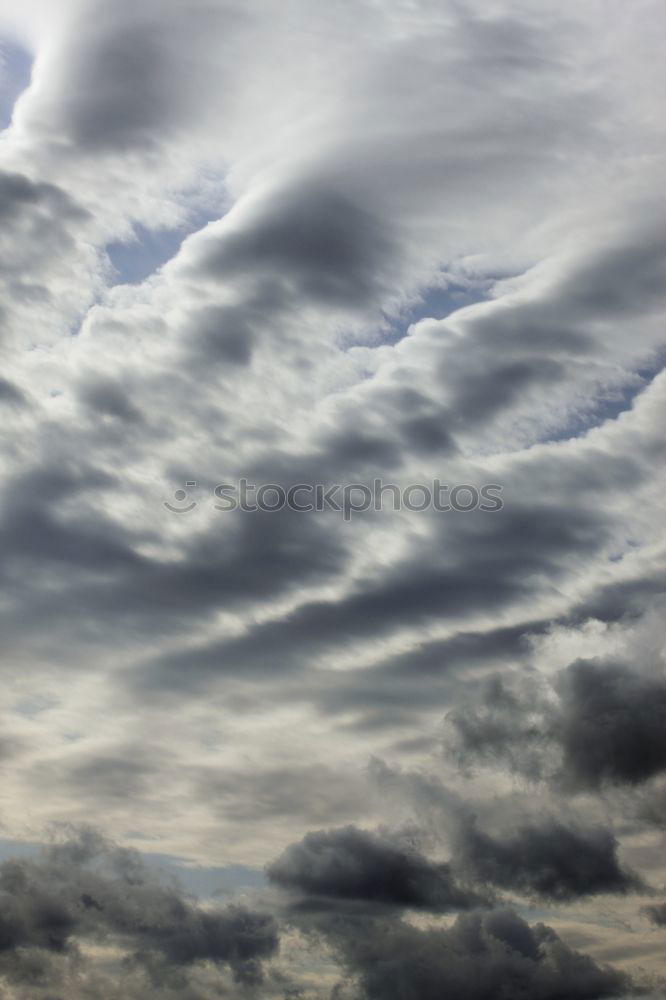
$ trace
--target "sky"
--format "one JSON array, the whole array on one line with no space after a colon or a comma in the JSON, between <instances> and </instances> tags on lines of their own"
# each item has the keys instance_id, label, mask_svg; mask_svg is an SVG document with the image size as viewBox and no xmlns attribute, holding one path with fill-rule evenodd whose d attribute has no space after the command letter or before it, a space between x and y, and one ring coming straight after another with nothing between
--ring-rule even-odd
<instances>
[{"instance_id":1,"label":"sky","mask_svg":"<svg viewBox=\"0 0 666 1000\"><path fill-rule=\"evenodd\" d=\"M666 695L664 473L666 408L663 5L657 0L334 0L24 0L0 0L0 503L2 678L0 696L0 1000L623 1000L666 996Z\"/></svg>"}]
</instances>

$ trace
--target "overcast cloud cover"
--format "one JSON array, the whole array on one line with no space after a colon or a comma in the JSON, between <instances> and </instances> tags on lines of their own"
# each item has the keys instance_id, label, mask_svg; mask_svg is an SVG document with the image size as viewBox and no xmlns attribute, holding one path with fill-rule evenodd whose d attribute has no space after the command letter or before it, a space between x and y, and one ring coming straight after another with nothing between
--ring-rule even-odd
<instances>
[{"instance_id":1,"label":"overcast cloud cover","mask_svg":"<svg viewBox=\"0 0 666 1000\"><path fill-rule=\"evenodd\" d=\"M666 734L664 480L666 405L663 5L657 0L245 0L0 0L0 436L1 720L0 997L7 1000L212 1000L216 997L322 1000L589 1000L663 996L666 989ZM245 479L256 484L496 484L502 510L381 511L222 511L213 489Z\"/></svg>"}]
</instances>

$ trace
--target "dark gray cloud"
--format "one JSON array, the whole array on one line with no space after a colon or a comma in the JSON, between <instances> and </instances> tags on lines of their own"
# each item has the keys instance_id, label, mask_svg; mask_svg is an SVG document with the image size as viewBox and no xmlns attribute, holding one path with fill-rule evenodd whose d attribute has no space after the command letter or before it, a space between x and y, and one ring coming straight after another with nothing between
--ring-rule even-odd
<instances>
[{"instance_id":1,"label":"dark gray cloud","mask_svg":"<svg viewBox=\"0 0 666 1000\"><path fill-rule=\"evenodd\" d=\"M651 608L656 607L661 608L666 594L666 570L657 565L639 576L604 585L594 589L594 593L586 600L574 606L567 619L573 624L592 619L608 622L629 622L637 620Z\"/></svg>"},{"instance_id":2,"label":"dark gray cloud","mask_svg":"<svg viewBox=\"0 0 666 1000\"><path fill-rule=\"evenodd\" d=\"M557 688L561 701L561 712L555 724L555 734L563 749L563 782L574 789L596 789L605 784L639 784L666 769L666 679L659 673L644 677L621 663L579 660L569 666L558 679Z\"/></svg>"},{"instance_id":3,"label":"dark gray cloud","mask_svg":"<svg viewBox=\"0 0 666 1000\"><path fill-rule=\"evenodd\" d=\"M579 314L587 316L618 316L635 315L636 311L650 311L661 308L664 281L666 277L666 242L660 225L653 219L634 238L629 238L623 246L608 246L603 254L583 270L569 276L563 289L565 297Z\"/></svg>"},{"instance_id":4,"label":"dark gray cloud","mask_svg":"<svg viewBox=\"0 0 666 1000\"><path fill-rule=\"evenodd\" d=\"M349 827L308 833L300 842L290 845L267 869L268 879L295 896L297 907L323 909L345 902L371 907L410 908L440 913L470 908L482 902L482 897L457 881L449 864L430 861L416 849L388 836Z\"/></svg>"},{"instance_id":5,"label":"dark gray cloud","mask_svg":"<svg viewBox=\"0 0 666 1000\"><path fill-rule=\"evenodd\" d=\"M150 528L118 525L103 509L114 494L120 497L126 486L109 472L73 461L66 452L59 464L55 455L29 468L5 486L3 508L4 518L0 536L4 572L17 580L25 566L37 561L67 568L59 593L41 594L38 580L30 598L22 594L22 613L26 613L30 602L42 627L68 614L66 608L88 609L98 622L131 621L134 627L152 628L156 617L169 629L178 627L178 620L201 620L225 605L230 607L267 598L339 571L348 556L336 537L327 532L325 519L305 518L289 511L262 515L235 513L232 534L215 531L188 539L186 558L168 563L142 555L139 546L156 538ZM132 406L113 391L101 399L105 406L132 418ZM79 505L76 516L71 516L70 505L74 499ZM192 668L204 657L192 655Z\"/></svg>"},{"instance_id":6,"label":"dark gray cloud","mask_svg":"<svg viewBox=\"0 0 666 1000\"><path fill-rule=\"evenodd\" d=\"M628 976L610 967L597 965L591 958L569 948L550 927L543 924L530 925L510 910L461 914L450 929L421 930L400 921L357 922L348 924L330 921L325 931L351 974L358 978L363 996L369 1000L437 1000L443 996L454 995L461 1000L497 1000L501 997L519 997L523 1000L594 1000L638 994L645 991L633 984Z\"/></svg>"},{"instance_id":7,"label":"dark gray cloud","mask_svg":"<svg viewBox=\"0 0 666 1000\"><path fill-rule=\"evenodd\" d=\"M567 273L536 302L526 299L519 299L490 319L482 314L470 319L471 334L479 346L488 345L489 325L493 327L493 346L503 351L535 352L534 356L542 358L550 353L554 359L590 355L603 357L604 349L597 338L598 330L593 322L642 311L649 312L659 310L666 256L666 245L661 228L652 221L641 220L634 231L626 231L620 244L601 246L595 255ZM655 345L644 344L648 354Z\"/></svg>"},{"instance_id":8,"label":"dark gray cloud","mask_svg":"<svg viewBox=\"0 0 666 1000\"><path fill-rule=\"evenodd\" d=\"M400 432L407 447L417 454L436 454L441 456L454 453L457 449L454 439L447 427L446 419L440 414L433 414L413 417L404 420L399 427Z\"/></svg>"},{"instance_id":9,"label":"dark gray cloud","mask_svg":"<svg viewBox=\"0 0 666 1000\"><path fill-rule=\"evenodd\" d=\"M34 213L32 222L34 226L33 235L39 239L43 239L47 231L47 226L54 216L61 216L65 219L79 219L87 217L87 213L77 205L64 190L53 184L46 182L36 182L21 173L1 171L0 176L0 218L5 226L17 221L29 211Z\"/></svg>"},{"instance_id":10,"label":"dark gray cloud","mask_svg":"<svg viewBox=\"0 0 666 1000\"><path fill-rule=\"evenodd\" d=\"M231 225L218 236L210 235L200 240L197 254L190 265L190 274L211 280L227 281L250 276L273 285L285 295L314 300L328 306L346 309L362 307L386 292L397 249L384 221L338 192L314 185L309 180L286 191L273 194L262 212L250 218L244 228L234 229Z\"/></svg>"},{"instance_id":11,"label":"dark gray cloud","mask_svg":"<svg viewBox=\"0 0 666 1000\"><path fill-rule=\"evenodd\" d=\"M206 364L210 365L217 359L221 364L242 365L248 364L252 355L254 337L252 307L249 305L243 309L233 307L207 306L198 311L190 320L186 334L189 349L193 355L199 354ZM258 320L262 318L259 312Z\"/></svg>"},{"instance_id":12,"label":"dark gray cloud","mask_svg":"<svg viewBox=\"0 0 666 1000\"><path fill-rule=\"evenodd\" d=\"M322 653L328 653L353 641L388 635L397 627L422 625L427 622L460 620L460 616L503 608L532 594L532 580L548 572L554 579L567 552L593 552L602 542L607 530L603 516L583 509L563 511L543 502L530 508L514 506L493 516L471 514L442 525L431 519L433 532L441 531L441 546L446 560L440 563L434 534L422 545L415 543L407 556L379 578L367 580L337 600L307 600L277 620L258 625L243 636L198 649L173 652L149 665L139 683L167 686L173 677L176 683L210 681L228 664L230 668L263 672L278 668L292 670ZM278 533L283 522L304 538L311 531L334 551L335 536L325 534L326 517L315 523L314 516L296 515L248 519L255 527L249 548L258 548L266 534L272 545L281 544ZM263 551L260 565L244 564L235 578L235 594L243 593L244 579L267 579L258 572L270 557L270 549ZM295 573L295 551L284 569ZM325 547L313 553L316 560L326 557ZM183 662L187 661L189 673L184 675Z\"/></svg>"},{"instance_id":13,"label":"dark gray cloud","mask_svg":"<svg viewBox=\"0 0 666 1000\"><path fill-rule=\"evenodd\" d=\"M61 105L64 131L79 150L114 150L154 144L160 131L171 125L174 115L165 57L164 30L153 18L132 17L130 21L122 20L108 24L104 32L93 31L87 42L66 66L63 88L66 96ZM125 4L125 12L129 14L129 5Z\"/></svg>"},{"instance_id":14,"label":"dark gray cloud","mask_svg":"<svg viewBox=\"0 0 666 1000\"><path fill-rule=\"evenodd\" d=\"M528 389L537 388L544 391L550 383L563 379L565 375L565 368L555 360L536 357L486 367L482 372L470 372L456 379L456 387L452 405L452 419L457 423L483 422L493 417L498 411L508 408L517 397L523 400Z\"/></svg>"},{"instance_id":15,"label":"dark gray cloud","mask_svg":"<svg viewBox=\"0 0 666 1000\"><path fill-rule=\"evenodd\" d=\"M559 672L553 682L553 692L559 701L548 698L548 686L538 681L531 700L515 694L495 678L487 690L484 707L459 707L448 715L455 735L449 750L462 763L503 761L512 769L534 778L547 777L564 790L571 792L594 791L613 785L639 785L666 770L666 746L663 736L666 719L666 682L660 672L645 673L613 660L588 660L580 659Z\"/></svg>"},{"instance_id":16,"label":"dark gray cloud","mask_svg":"<svg viewBox=\"0 0 666 1000\"><path fill-rule=\"evenodd\" d=\"M140 563L132 551L127 539L123 539L92 509L86 517L78 516L75 521L59 518L57 505L78 496L82 497L100 488L114 488L114 478L109 473L93 467L46 462L42 465L24 470L23 474L7 485L3 499L3 523L0 540L7 570L16 562L23 563L36 560L68 565L72 568L136 568Z\"/></svg>"},{"instance_id":17,"label":"dark gray cloud","mask_svg":"<svg viewBox=\"0 0 666 1000\"><path fill-rule=\"evenodd\" d=\"M244 17L233 4L214 5L198 0L185 12L179 4L170 1L161 5L149 0L139 8L124 0L112 9L97 1L70 19L70 31L60 37L52 52L52 91L46 106L28 107L26 113L30 127L44 139L83 155L155 152L200 111L199 92L210 84L214 56L204 42L212 31L218 36L218 60Z\"/></svg>"},{"instance_id":18,"label":"dark gray cloud","mask_svg":"<svg viewBox=\"0 0 666 1000\"><path fill-rule=\"evenodd\" d=\"M622 868L617 857L617 841L606 828L571 828L553 819L537 825L524 825L505 836L495 837L481 831L473 820L463 823L457 837L456 864L478 881L531 896L538 896L560 902L602 893L627 894L645 889L641 879L632 872Z\"/></svg>"},{"instance_id":19,"label":"dark gray cloud","mask_svg":"<svg viewBox=\"0 0 666 1000\"><path fill-rule=\"evenodd\" d=\"M267 914L233 906L205 908L186 896L176 884L164 879L146 864L136 851L115 846L91 829L83 829L66 841L53 844L39 859L10 859L0 865L0 894L3 900L0 921L0 974L29 979L31 949L48 954L75 954L78 941L103 943L113 942L159 980L160 970L183 970L205 961L230 968L239 983L255 983L261 979L261 961L272 957L277 949L277 930L274 920ZM8 954L17 958L17 969L5 960ZM33 972L37 986L41 978L38 966Z\"/></svg>"}]
</instances>

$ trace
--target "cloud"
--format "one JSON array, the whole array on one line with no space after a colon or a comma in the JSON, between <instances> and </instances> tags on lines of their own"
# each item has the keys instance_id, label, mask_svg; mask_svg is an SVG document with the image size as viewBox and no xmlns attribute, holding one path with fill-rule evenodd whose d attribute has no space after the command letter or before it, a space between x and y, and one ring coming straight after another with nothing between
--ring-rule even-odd
<instances>
[{"instance_id":1,"label":"cloud","mask_svg":"<svg viewBox=\"0 0 666 1000\"><path fill-rule=\"evenodd\" d=\"M338 973L326 945L310 953L299 935L325 926L368 996L589 996L618 994L622 977L574 955L565 942L636 964L637 895L663 880L655 837L663 820L663 635L657 619L666 579L662 548L664 427L663 61L657 49L663 13L656 0L640 0L638 13L589 1L563 9L513 0L342 2L199 0L0 2L0 29L34 54L31 77L3 134L0 184L3 374L0 383L0 577L4 669L0 695L5 833L21 840L42 824L100 813L107 834L210 869L231 863L259 868L283 849L267 899L288 925L281 956L274 952L277 928L267 912L196 903L153 876L121 892L109 841L88 861L43 859L18 864L29 890L15 890L4 958L9 1000L89 996L207 1000L222 993L332 995ZM504 508L494 513L372 510L346 521L334 512L255 514L215 509L214 486L243 478L259 483L501 483ZM468 911L494 893L536 902L561 939L509 917ZM120 283L112 264L130 240L133 281ZM179 515L164 506L185 485L195 507ZM387 762L384 782L367 774L373 758ZM603 910L612 891L614 925Z\"/></svg>"},{"instance_id":2,"label":"cloud","mask_svg":"<svg viewBox=\"0 0 666 1000\"><path fill-rule=\"evenodd\" d=\"M0 402L4 403L12 407L22 407L25 403L25 394L14 384L3 377L0 381Z\"/></svg>"},{"instance_id":3,"label":"cloud","mask_svg":"<svg viewBox=\"0 0 666 1000\"><path fill-rule=\"evenodd\" d=\"M238 210L233 212L215 229L196 242L196 254L187 267L191 275L210 280L244 279L249 274L264 285L275 286L274 295L295 296L297 301L312 299L327 306L348 309L361 307L384 292L390 279L390 266L396 253L391 236L380 219L342 195L313 185L307 181L286 191L275 191L246 210L245 217L234 224Z\"/></svg>"},{"instance_id":4,"label":"cloud","mask_svg":"<svg viewBox=\"0 0 666 1000\"><path fill-rule=\"evenodd\" d=\"M86 213L74 204L66 193L55 185L45 182L35 182L20 173L2 171L0 178L0 216L5 224L18 221L27 209L32 209L35 213L34 223L37 228L38 246L49 232L50 215L60 212L66 218L80 219L86 217Z\"/></svg>"},{"instance_id":5,"label":"cloud","mask_svg":"<svg viewBox=\"0 0 666 1000\"><path fill-rule=\"evenodd\" d=\"M487 690L485 710L462 708L451 713L449 719L455 734L451 749L461 762L503 760L514 770L536 778L546 777L568 792L595 791L607 786L640 785L666 770L666 751L662 736L666 714L666 683L658 670L648 673L632 669L624 663L611 660L579 659L570 664L553 679L550 698L547 686L541 683L536 700L529 702L507 690L497 681Z\"/></svg>"},{"instance_id":6,"label":"cloud","mask_svg":"<svg viewBox=\"0 0 666 1000\"><path fill-rule=\"evenodd\" d=\"M458 884L450 865L429 861L417 850L385 835L371 833L352 826L309 833L298 843L290 845L267 869L268 879L295 896L297 907L324 909L346 903L372 908L392 907L422 910L438 913L470 908L482 902L482 896Z\"/></svg>"},{"instance_id":7,"label":"cloud","mask_svg":"<svg viewBox=\"0 0 666 1000\"><path fill-rule=\"evenodd\" d=\"M645 907L645 912L652 923L658 926L666 926L666 903L662 903L654 906Z\"/></svg>"},{"instance_id":8,"label":"cloud","mask_svg":"<svg viewBox=\"0 0 666 1000\"><path fill-rule=\"evenodd\" d=\"M131 400L121 385L109 378L91 378L81 385L80 396L83 403L92 410L103 415L112 417L129 424L140 422L142 418L140 411Z\"/></svg>"},{"instance_id":9,"label":"cloud","mask_svg":"<svg viewBox=\"0 0 666 1000\"><path fill-rule=\"evenodd\" d=\"M297 762L275 763L271 766L256 763L251 767L232 769L217 768L203 771L200 776L200 788L221 817L230 813L250 823L270 822L276 826L280 821L311 818L324 822L341 815L356 815L363 806L365 790L360 776L348 772L344 777L325 764Z\"/></svg>"},{"instance_id":10,"label":"cloud","mask_svg":"<svg viewBox=\"0 0 666 1000\"><path fill-rule=\"evenodd\" d=\"M191 340L190 349L193 355L196 351L207 365L213 364L216 359L223 364L245 365L250 362L254 337L252 312L250 308L243 309L210 305L203 308L191 317Z\"/></svg>"},{"instance_id":11,"label":"cloud","mask_svg":"<svg viewBox=\"0 0 666 1000\"><path fill-rule=\"evenodd\" d=\"M71 288L71 269L77 267L89 273L93 256L84 239L92 220L89 212L64 188L48 181L34 180L25 173L3 169L0 173L0 284L2 288L5 313L3 340L7 349L19 346L28 347L50 341L62 322L72 321L77 312L90 303L90 284L86 281L80 289Z\"/></svg>"},{"instance_id":12,"label":"cloud","mask_svg":"<svg viewBox=\"0 0 666 1000\"><path fill-rule=\"evenodd\" d=\"M48 956L70 956L75 962L79 943L111 945L146 968L149 977L186 969L202 961L229 967L240 984L260 982L262 960L271 958L277 950L277 928L271 916L238 906L204 908L145 864L138 852L116 846L94 831L86 827L72 834L71 839L52 844L39 859L11 859L0 864L0 891L3 901L0 925L0 975L39 986L49 972ZM40 961L32 962L33 949Z\"/></svg>"},{"instance_id":13,"label":"cloud","mask_svg":"<svg viewBox=\"0 0 666 1000\"><path fill-rule=\"evenodd\" d=\"M564 996L576 1000L590 1000L641 993L624 974L610 967L599 966L591 958L569 948L552 929L541 923L532 927L509 909L460 915L450 929L421 930L400 921L366 923L358 922L348 927L332 921L328 934L349 971L359 978L363 996L370 1000L430 1000L450 992L464 1000L488 1000L505 995L519 996L529 1000L556 1000Z\"/></svg>"},{"instance_id":14,"label":"cloud","mask_svg":"<svg viewBox=\"0 0 666 1000\"><path fill-rule=\"evenodd\" d=\"M562 902L600 893L625 894L646 888L635 874L622 868L617 859L617 842L609 831L603 828L570 828L554 819L537 825L525 825L503 837L494 837L478 829L475 821L463 823L459 832L455 859L457 864L479 881L517 892Z\"/></svg>"},{"instance_id":15,"label":"cloud","mask_svg":"<svg viewBox=\"0 0 666 1000\"><path fill-rule=\"evenodd\" d=\"M220 9L202 1L185 13L176 2L160 5L151 1L137 8L124 0L112 11L99 1L77 11L75 4L64 10L61 21L68 30L51 33L51 45L42 72L47 72L52 84L50 93L29 92L19 108L20 122L43 139L85 155L153 151L161 146L163 138L174 130L181 131L184 123L197 111L196 88L207 86L211 81L210 52L206 44L207 32L232 34L241 16L231 3Z\"/></svg>"},{"instance_id":16,"label":"cloud","mask_svg":"<svg viewBox=\"0 0 666 1000\"><path fill-rule=\"evenodd\" d=\"M502 512L496 520L472 512L464 523L458 520L455 536L431 519L433 533L422 543L416 542L406 557L381 576L364 581L364 587L353 586L336 600L305 599L291 612L260 624L241 637L219 642L204 650L176 652L147 665L145 683L150 687L184 677L181 667L186 657L192 671L191 678L213 681L222 663L245 664L255 670L274 669L278 662L286 671L349 642L388 636L397 627L415 627L434 620L458 622L527 600L532 591L530 580L547 572L555 576L566 552L594 551L601 542L606 529L603 518L584 510L563 512L546 503L529 508L515 505L512 511ZM303 551L303 563L313 561L313 571L325 557L327 546L334 550L334 535L325 534L326 516L316 523L314 515L291 514L287 516L254 517L251 550L267 532L275 546L283 547L280 538L283 524L303 539L309 534L322 539L314 553ZM251 584L270 554L269 548L254 567L250 562L236 578L236 595L243 594L244 579ZM439 529L449 545L442 559L434 541ZM284 565L286 575L294 572L298 547L294 547ZM276 573L272 585L280 580Z\"/></svg>"},{"instance_id":17,"label":"cloud","mask_svg":"<svg viewBox=\"0 0 666 1000\"><path fill-rule=\"evenodd\" d=\"M563 782L574 789L598 788L603 784L641 783L666 769L666 747L662 738L666 721L666 679L659 675L643 677L633 672L624 664L578 661L570 665L557 682L561 701L561 715L556 724L556 734L563 747Z\"/></svg>"}]
</instances>

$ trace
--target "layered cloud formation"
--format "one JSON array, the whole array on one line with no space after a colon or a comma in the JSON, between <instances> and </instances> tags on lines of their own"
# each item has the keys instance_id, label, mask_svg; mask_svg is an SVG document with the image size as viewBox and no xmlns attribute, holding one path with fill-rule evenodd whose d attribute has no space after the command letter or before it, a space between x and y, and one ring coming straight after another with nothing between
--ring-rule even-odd
<instances>
[{"instance_id":1,"label":"layered cloud formation","mask_svg":"<svg viewBox=\"0 0 666 1000\"><path fill-rule=\"evenodd\" d=\"M344 0L331 4L266 0L77 0L0 3L0 132L1 556L3 835L0 990L9 1000L242 996L396 1000L659 996L663 986L666 784L664 482L666 240L664 236L663 9L653 0L623 6L594 0L556 6L531 0ZM293 488L354 489L337 508L252 510L222 502L244 481L274 497ZM492 485L502 509L419 503L423 488L455 488L463 498ZM361 511L352 500L380 485L383 503ZM181 875L173 882L153 867L156 858Z\"/></svg>"}]
</instances>

